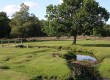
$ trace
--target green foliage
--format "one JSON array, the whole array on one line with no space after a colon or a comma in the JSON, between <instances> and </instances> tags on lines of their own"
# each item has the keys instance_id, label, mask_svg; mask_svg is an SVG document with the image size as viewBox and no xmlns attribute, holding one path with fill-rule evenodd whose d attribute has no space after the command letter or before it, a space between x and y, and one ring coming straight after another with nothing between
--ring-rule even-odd
<instances>
[{"instance_id":1,"label":"green foliage","mask_svg":"<svg viewBox=\"0 0 110 80\"><path fill-rule=\"evenodd\" d=\"M19 11L14 14L12 19L11 20L10 25L12 28L11 35L14 37L30 37L41 36L42 34L41 28L41 24L38 18L33 14L29 14L28 10L29 12L29 7L27 6L23 3L21 5L20 11Z\"/></svg>"},{"instance_id":2,"label":"green foliage","mask_svg":"<svg viewBox=\"0 0 110 80\"><path fill-rule=\"evenodd\" d=\"M43 25L44 23L43 27L44 25L43 29L45 33L47 33L48 36L54 36L59 37L65 34L65 32L64 34L62 27L63 29L63 24L58 23L60 22L59 15L60 14L56 11L58 11L58 7L57 6L49 5L48 7L47 5L47 10L46 11L47 13L46 18L49 20L45 21L44 21Z\"/></svg>"},{"instance_id":3,"label":"green foliage","mask_svg":"<svg viewBox=\"0 0 110 80\"><path fill-rule=\"evenodd\" d=\"M110 25L105 24L102 29L100 33L101 36L105 37L110 36Z\"/></svg>"},{"instance_id":4,"label":"green foliage","mask_svg":"<svg viewBox=\"0 0 110 80\"><path fill-rule=\"evenodd\" d=\"M10 21L5 12L0 12L0 38L9 37L10 37L11 27L10 29L9 23Z\"/></svg>"},{"instance_id":5,"label":"green foliage","mask_svg":"<svg viewBox=\"0 0 110 80\"><path fill-rule=\"evenodd\" d=\"M49 35L60 36L66 35L69 36L74 36L74 40L73 44L76 44L76 39L77 35L82 35L80 34L89 35L93 35L94 30L95 31L99 31L94 33L98 34L102 28L103 25L105 21L107 21L109 18L109 12L104 8L100 7L100 5L94 0L88 0L90 1L86 0L63 0L63 3L59 5L54 5L56 6L51 5L47 6L46 15L47 19L45 28L44 28L46 33Z\"/></svg>"}]
</instances>

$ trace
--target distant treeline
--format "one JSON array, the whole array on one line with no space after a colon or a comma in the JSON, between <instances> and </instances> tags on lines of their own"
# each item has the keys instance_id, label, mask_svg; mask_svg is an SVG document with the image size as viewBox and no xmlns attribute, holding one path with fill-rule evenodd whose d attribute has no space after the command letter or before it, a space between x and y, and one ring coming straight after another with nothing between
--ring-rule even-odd
<instances>
[{"instance_id":1,"label":"distant treeline","mask_svg":"<svg viewBox=\"0 0 110 80\"><path fill-rule=\"evenodd\" d=\"M47 26L52 26L51 24L49 25L49 23L47 23L47 20L39 20L38 17L37 18L34 14L30 14L29 11L29 7L27 6L23 3L19 6L21 6L20 11L19 11L14 14L13 15L11 19L10 20L5 12L0 12L0 38L19 38L17 37L21 38L36 37L48 36L50 33L55 34L56 34L57 37L61 36L57 31L57 25L56 27L56 31L53 31L53 28L49 27L45 27ZM102 36L107 37L105 36L110 36L110 25L105 24L101 30L99 27L100 30L95 31L95 33L91 34L88 35L91 35ZM60 30L60 32L61 30L64 34L62 26ZM100 35L99 32L96 32L98 31L100 31ZM79 33L78 35L80 35ZM53 36L55 36L54 34ZM48 8L47 9L48 11ZM51 32L52 31L54 32Z\"/></svg>"},{"instance_id":2,"label":"distant treeline","mask_svg":"<svg viewBox=\"0 0 110 80\"><path fill-rule=\"evenodd\" d=\"M0 38L16 38L21 37L19 38L23 37L21 38L32 37L43 36L47 36L42 30L43 25L42 24L42 20L40 20L33 14L31 14L27 11L29 11L29 7L22 3L21 6L20 11L19 11L14 14L13 15L11 19L10 20L5 12L0 12Z\"/></svg>"}]
</instances>

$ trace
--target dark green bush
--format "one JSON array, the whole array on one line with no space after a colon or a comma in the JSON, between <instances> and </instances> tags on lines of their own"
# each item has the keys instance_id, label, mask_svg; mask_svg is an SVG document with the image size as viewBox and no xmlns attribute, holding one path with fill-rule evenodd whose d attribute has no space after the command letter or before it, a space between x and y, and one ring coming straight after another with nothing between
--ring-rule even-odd
<instances>
[{"instance_id":1,"label":"dark green bush","mask_svg":"<svg viewBox=\"0 0 110 80\"><path fill-rule=\"evenodd\" d=\"M27 47L21 44L19 45L14 46L17 47L22 48Z\"/></svg>"}]
</instances>

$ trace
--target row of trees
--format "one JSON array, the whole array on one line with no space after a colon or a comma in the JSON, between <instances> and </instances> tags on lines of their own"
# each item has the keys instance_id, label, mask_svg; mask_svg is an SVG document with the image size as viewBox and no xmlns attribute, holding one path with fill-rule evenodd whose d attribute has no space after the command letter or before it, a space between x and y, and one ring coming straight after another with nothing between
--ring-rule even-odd
<instances>
[{"instance_id":1,"label":"row of trees","mask_svg":"<svg viewBox=\"0 0 110 80\"><path fill-rule=\"evenodd\" d=\"M45 35L42 31L41 29L42 25L41 21L33 14L30 14L29 11L29 7L22 3L20 6L21 6L20 11L16 12L12 17L12 19L9 19L6 14L5 12L0 12L0 38L8 37L12 36L10 37L24 37L22 38L27 37L32 37L41 36Z\"/></svg>"}]
</instances>

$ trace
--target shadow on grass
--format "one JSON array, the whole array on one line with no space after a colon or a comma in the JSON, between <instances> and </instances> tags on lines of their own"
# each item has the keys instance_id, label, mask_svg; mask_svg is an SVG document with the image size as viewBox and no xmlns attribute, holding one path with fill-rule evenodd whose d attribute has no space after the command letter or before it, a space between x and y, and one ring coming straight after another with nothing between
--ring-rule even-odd
<instances>
[{"instance_id":1,"label":"shadow on grass","mask_svg":"<svg viewBox=\"0 0 110 80\"><path fill-rule=\"evenodd\" d=\"M110 47L110 44L78 44L78 45L90 47Z\"/></svg>"},{"instance_id":2,"label":"shadow on grass","mask_svg":"<svg viewBox=\"0 0 110 80\"><path fill-rule=\"evenodd\" d=\"M68 54L65 54L64 57L66 60L76 60L76 56L72 51L68 51Z\"/></svg>"}]
</instances>

